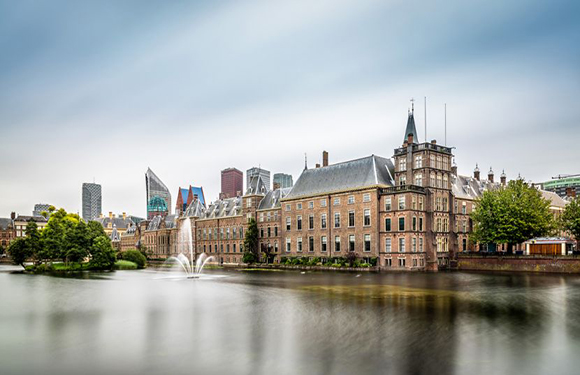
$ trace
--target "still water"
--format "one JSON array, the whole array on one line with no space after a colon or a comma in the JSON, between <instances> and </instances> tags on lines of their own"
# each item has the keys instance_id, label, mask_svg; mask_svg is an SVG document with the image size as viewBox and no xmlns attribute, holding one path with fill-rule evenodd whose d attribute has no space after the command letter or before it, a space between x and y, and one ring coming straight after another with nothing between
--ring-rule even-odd
<instances>
[{"instance_id":1,"label":"still water","mask_svg":"<svg viewBox=\"0 0 580 375\"><path fill-rule=\"evenodd\" d=\"M580 374L580 278L571 276L513 275L453 273L425 274L378 274L229 271L204 271L208 278L192 280L166 278L167 273L153 270L88 273L75 277L35 276L12 272L19 269L0 265L0 374L421 374Z\"/></svg>"}]
</instances>

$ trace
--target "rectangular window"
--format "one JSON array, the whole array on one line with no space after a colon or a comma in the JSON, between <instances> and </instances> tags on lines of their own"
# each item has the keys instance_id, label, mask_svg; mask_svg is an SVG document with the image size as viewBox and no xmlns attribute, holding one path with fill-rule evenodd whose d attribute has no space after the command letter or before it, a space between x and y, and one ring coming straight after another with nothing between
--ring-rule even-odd
<instances>
[{"instance_id":1,"label":"rectangular window","mask_svg":"<svg viewBox=\"0 0 580 375\"><path fill-rule=\"evenodd\" d=\"M264 238L264 228L260 228L260 238Z\"/></svg>"},{"instance_id":2,"label":"rectangular window","mask_svg":"<svg viewBox=\"0 0 580 375\"><path fill-rule=\"evenodd\" d=\"M236 244L233 244L233 253L236 253Z\"/></svg>"},{"instance_id":3,"label":"rectangular window","mask_svg":"<svg viewBox=\"0 0 580 375\"><path fill-rule=\"evenodd\" d=\"M320 206L322 207L326 207L327 204L326 199L321 199L320 202Z\"/></svg>"},{"instance_id":4,"label":"rectangular window","mask_svg":"<svg viewBox=\"0 0 580 375\"><path fill-rule=\"evenodd\" d=\"M389 253L392 251L392 245L391 238L386 238L385 243L385 251Z\"/></svg>"},{"instance_id":5,"label":"rectangular window","mask_svg":"<svg viewBox=\"0 0 580 375\"><path fill-rule=\"evenodd\" d=\"M292 218L288 217L286 219L286 231L290 231L291 229L291 219Z\"/></svg>"},{"instance_id":6,"label":"rectangular window","mask_svg":"<svg viewBox=\"0 0 580 375\"><path fill-rule=\"evenodd\" d=\"M349 215L348 224L349 227L354 227L355 225L355 212L353 211L349 211Z\"/></svg>"},{"instance_id":7,"label":"rectangular window","mask_svg":"<svg viewBox=\"0 0 580 375\"><path fill-rule=\"evenodd\" d=\"M419 252L422 252L423 250L423 239L421 236L419 239Z\"/></svg>"},{"instance_id":8,"label":"rectangular window","mask_svg":"<svg viewBox=\"0 0 580 375\"><path fill-rule=\"evenodd\" d=\"M340 226L340 213L335 213L334 216L334 226L335 228L339 228Z\"/></svg>"},{"instance_id":9,"label":"rectangular window","mask_svg":"<svg viewBox=\"0 0 580 375\"><path fill-rule=\"evenodd\" d=\"M392 259L390 258L386 258L385 261L385 263L387 267L391 267L392 265Z\"/></svg>"},{"instance_id":10,"label":"rectangular window","mask_svg":"<svg viewBox=\"0 0 580 375\"><path fill-rule=\"evenodd\" d=\"M326 229L327 227L327 216L326 214L322 214L321 217L321 227L322 229Z\"/></svg>"},{"instance_id":11,"label":"rectangular window","mask_svg":"<svg viewBox=\"0 0 580 375\"><path fill-rule=\"evenodd\" d=\"M399 252L405 252L405 239L403 238L399 238Z\"/></svg>"},{"instance_id":12,"label":"rectangular window","mask_svg":"<svg viewBox=\"0 0 580 375\"><path fill-rule=\"evenodd\" d=\"M334 203L333 203L336 207L336 205L340 205L340 198L334 198Z\"/></svg>"},{"instance_id":13,"label":"rectangular window","mask_svg":"<svg viewBox=\"0 0 580 375\"><path fill-rule=\"evenodd\" d=\"M290 211L291 209L291 205L290 204L286 204L285 209L287 210L285 211Z\"/></svg>"},{"instance_id":14,"label":"rectangular window","mask_svg":"<svg viewBox=\"0 0 580 375\"><path fill-rule=\"evenodd\" d=\"M349 251L355 251L355 236L353 235L349 235Z\"/></svg>"},{"instance_id":15,"label":"rectangular window","mask_svg":"<svg viewBox=\"0 0 580 375\"><path fill-rule=\"evenodd\" d=\"M311 209L314 207L314 203L313 201L309 201L308 204L308 208Z\"/></svg>"},{"instance_id":16,"label":"rectangular window","mask_svg":"<svg viewBox=\"0 0 580 375\"><path fill-rule=\"evenodd\" d=\"M271 237L271 229L269 226L267 229L267 236L270 237Z\"/></svg>"},{"instance_id":17,"label":"rectangular window","mask_svg":"<svg viewBox=\"0 0 580 375\"><path fill-rule=\"evenodd\" d=\"M399 220L399 231L404 231L405 229L405 219L404 217L400 217Z\"/></svg>"},{"instance_id":18,"label":"rectangular window","mask_svg":"<svg viewBox=\"0 0 580 375\"><path fill-rule=\"evenodd\" d=\"M385 231L390 232L391 230L391 218L386 218L385 221Z\"/></svg>"},{"instance_id":19,"label":"rectangular window","mask_svg":"<svg viewBox=\"0 0 580 375\"><path fill-rule=\"evenodd\" d=\"M297 203L296 205L296 209L299 210L303 209L302 208L302 203Z\"/></svg>"},{"instance_id":20,"label":"rectangular window","mask_svg":"<svg viewBox=\"0 0 580 375\"><path fill-rule=\"evenodd\" d=\"M334 244L334 248L335 252L340 252L340 236L335 236Z\"/></svg>"},{"instance_id":21,"label":"rectangular window","mask_svg":"<svg viewBox=\"0 0 580 375\"><path fill-rule=\"evenodd\" d=\"M419 227L418 225L419 231L423 231L423 218L421 217L419 217Z\"/></svg>"},{"instance_id":22,"label":"rectangular window","mask_svg":"<svg viewBox=\"0 0 580 375\"><path fill-rule=\"evenodd\" d=\"M278 227L276 227L278 226L274 227L274 236L276 236L277 238L278 234Z\"/></svg>"},{"instance_id":23,"label":"rectangular window","mask_svg":"<svg viewBox=\"0 0 580 375\"><path fill-rule=\"evenodd\" d=\"M387 211L391 211L392 207L391 197L387 197L386 199L385 197L385 210Z\"/></svg>"},{"instance_id":24,"label":"rectangular window","mask_svg":"<svg viewBox=\"0 0 580 375\"><path fill-rule=\"evenodd\" d=\"M286 238L286 252L290 252L291 250L291 240L290 238Z\"/></svg>"},{"instance_id":25,"label":"rectangular window","mask_svg":"<svg viewBox=\"0 0 580 375\"><path fill-rule=\"evenodd\" d=\"M326 236L322 236L321 239L321 252L326 252L327 250L327 238Z\"/></svg>"},{"instance_id":26,"label":"rectangular window","mask_svg":"<svg viewBox=\"0 0 580 375\"><path fill-rule=\"evenodd\" d=\"M412 230L415 231L417 230L417 219L418 218L414 217L412 219Z\"/></svg>"},{"instance_id":27,"label":"rectangular window","mask_svg":"<svg viewBox=\"0 0 580 375\"><path fill-rule=\"evenodd\" d=\"M406 261L406 259L404 258L399 258L399 266L401 267L405 267Z\"/></svg>"},{"instance_id":28,"label":"rectangular window","mask_svg":"<svg viewBox=\"0 0 580 375\"><path fill-rule=\"evenodd\" d=\"M271 212L268 212L267 215L267 221L271 221Z\"/></svg>"},{"instance_id":29,"label":"rectangular window","mask_svg":"<svg viewBox=\"0 0 580 375\"><path fill-rule=\"evenodd\" d=\"M297 239L297 252L302 252L302 238L300 237L298 238Z\"/></svg>"},{"instance_id":30,"label":"rectangular window","mask_svg":"<svg viewBox=\"0 0 580 375\"><path fill-rule=\"evenodd\" d=\"M419 155L415 157L415 168L422 168L422 157L423 156Z\"/></svg>"},{"instance_id":31,"label":"rectangular window","mask_svg":"<svg viewBox=\"0 0 580 375\"><path fill-rule=\"evenodd\" d=\"M399 197L399 206L398 204L399 210L404 210L405 208L405 198L406 197L403 196Z\"/></svg>"},{"instance_id":32,"label":"rectangular window","mask_svg":"<svg viewBox=\"0 0 580 375\"><path fill-rule=\"evenodd\" d=\"M464 201L462 204L462 214L466 214L467 213L467 209L466 204Z\"/></svg>"},{"instance_id":33,"label":"rectangular window","mask_svg":"<svg viewBox=\"0 0 580 375\"><path fill-rule=\"evenodd\" d=\"M314 215L310 215L309 218L309 229L314 229Z\"/></svg>"},{"instance_id":34,"label":"rectangular window","mask_svg":"<svg viewBox=\"0 0 580 375\"><path fill-rule=\"evenodd\" d=\"M371 197L370 193L365 193L363 196L363 202L369 202L371 201Z\"/></svg>"},{"instance_id":35,"label":"rectangular window","mask_svg":"<svg viewBox=\"0 0 580 375\"><path fill-rule=\"evenodd\" d=\"M310 236L309 239L309 252L314 252L314 237Z\"/></svg>"},{"instance_id":36,"label":"rectangular window","mask_svg":"<svg viewBox=\"0 0 580 375\"><path fill-rule=\"evenodd\" d=\"M370 226L371 222L371 220L370 209L365 209L364 211L363 220L364 226Z\"/></svg>"},{"instance_id":37,"label":"rectangular window","mask_svg":"<svg viewBox=\"0 0 580 375\"><path fill-rule=\"evenodd\" d=\"M369 234L365 234L364 237L364 251L366 252L370 252L371 250L371 235Z\"/></svg>"},{"instance_id":38,"label":"rectangular window","mask_svg":"<svg viewBox=\"0 0 580 375\"><path fill-rule=\"evenodd\" d=\"M348 204L354 204L355 202L355 200L354 195L350 195L348 198Z\"/></svg>"},{"instance_id":39,"label":"rectangular window","mask_svg":"<svg viewBox=\"0 0 580 375\"><path fill-rule=\"evenodd\" d=\"M252 207L252 198L248 198L247 201L247 207L250 208Z\"/></svg>"},{"instance_id":40,"label":"rectangular window","mask_svg":"<svg viewBox=\"0 0 580 375\"><path fill-rule=\"evenodd\" d=\"M297 216L297 230L302 230L302 218L301 216Z\"/></svg>"},{"instance_id":41,"label":"rectangular window","mask_svg":"<svg viewBox=\"0 0 580 375\"><path fill-rule=\"evenodd\" d=\"M412 251L415 252L417 251L417 240L414 236L412 239Z\"/></svg>"},{"instance_id":42,"label":"rectangular window","mask_svg":"<svg viewBox=\"0 0 580 375\"><path fill-rule=\"evenodd\" d=\"M265 221L264 220L264 213L262 213L264 212L260 213L259 220L261 222Z\"/></svg>"}]
</instances>

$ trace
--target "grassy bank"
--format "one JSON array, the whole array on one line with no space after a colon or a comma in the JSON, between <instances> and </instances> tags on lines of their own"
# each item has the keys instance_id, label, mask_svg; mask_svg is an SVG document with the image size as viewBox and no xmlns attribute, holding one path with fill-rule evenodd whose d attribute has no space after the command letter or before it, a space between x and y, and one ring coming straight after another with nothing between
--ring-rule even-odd
<instances>
[{"instance_id":1,"label":"grassy bank","mask_svg":"<svg viewBox=\"0 0 580 375\"><path fill-rule=\"evenodd\" d=\"M72 262L68 263L57 262L53 263L49 263L37 265L29 265L25 267L25 272L36 273L45 273L50 272L57 273L76 272L92 270L97 271L99 270L90 267L89 263L80 263ZM138 268L137 264L133 262L125 260L116 260L113 270L134 270Z\"/></svg>"}]
</instances>

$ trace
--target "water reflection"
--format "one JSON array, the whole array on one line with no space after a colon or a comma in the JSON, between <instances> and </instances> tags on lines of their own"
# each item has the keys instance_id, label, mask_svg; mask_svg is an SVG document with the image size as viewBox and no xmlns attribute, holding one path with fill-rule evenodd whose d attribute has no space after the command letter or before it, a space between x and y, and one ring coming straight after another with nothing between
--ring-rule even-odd
<instances>
[{"instance_id":1,"label":"water reflection","mask_svg":"<svg viewBox=\"0 0 580 375\"><path fill-rule=\"evenodd\" d=\"M0 333L0 374L101 374L106 372L132 374L378 374L514 374L571 374L580 364L580 278L568 276L453 274L364 274L269 272L208 271L225 277L200 280L156 279L153 271L124 271L104 274L86 273L69 277L34 276L4 271L0 267Z\"/></svg>"}]
</instances>

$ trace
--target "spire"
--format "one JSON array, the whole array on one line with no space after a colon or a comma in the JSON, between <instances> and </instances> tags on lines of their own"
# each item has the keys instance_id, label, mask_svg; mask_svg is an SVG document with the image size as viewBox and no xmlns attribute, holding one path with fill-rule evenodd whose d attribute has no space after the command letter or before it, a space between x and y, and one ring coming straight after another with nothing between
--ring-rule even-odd
<instances>
[{"instance_id":1,"label":"spire","mask_svg":"<svg viewBox=\"0 0 580 375\"><path fill-rule=\"evenodd\" d=\"M413 135L413 143L419 143L418 135L415 124L414 115L414 99L411 99L411 110L408 114L408 119L405 132L404 139L405 143L408 139L409 135Z\"/></svg>"},{"instance_id":2,"label":"spire","mask_svg":"<svg viewBox=\"0 0 580 375\"><path fill-rule=\"evenodd\" d=\"M305 170L309 169L307 167L307 155L305 152L305 161L304 170Z\"/></svg>"}]
</instances>

